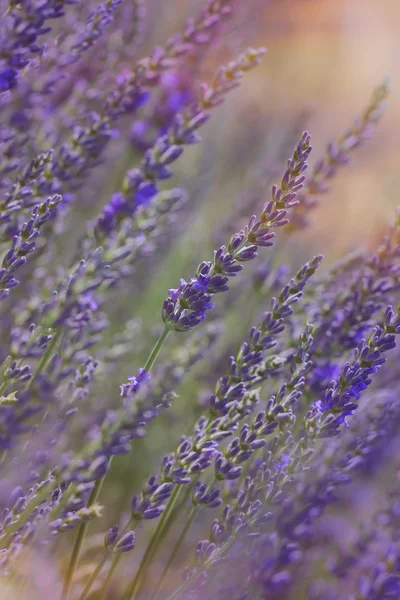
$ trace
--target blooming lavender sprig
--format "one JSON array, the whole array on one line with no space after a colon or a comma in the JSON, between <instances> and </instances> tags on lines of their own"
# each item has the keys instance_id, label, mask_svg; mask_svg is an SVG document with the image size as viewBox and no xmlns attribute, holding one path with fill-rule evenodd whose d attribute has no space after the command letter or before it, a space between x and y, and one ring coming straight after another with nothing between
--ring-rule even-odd
<instances>
[{"instance_id":1,"label":"blooming lavender sprig","mask_svg":"<svg viewBox=\"0 0 400 600\"><path fill-rule=\"evenodd\" d=\"M203 335L196 334L185 348L184 355L180 360L180 368L176 369L177 365L169 363L170 374L161 382L161 387L144 404L138 400L133 410L129 424L130 435L126 433L124 437L120 438L120 446L114 450L116 454L121 454L129 451L130 447L129 443L132 437L142 437L144 426L159 413L160 408L165 408L169 406L173 393L170 389L165 393L167 387L178 383L182 378L183 374L200 359L205 351L210 348L214 341L217 331L214 324L213 330L205 331ZM128 377L128 383L121 386L121 394L127 405L137 394L144 381L148 380L148 374L143 368L138 377ZM107 472L108 464L107 457L101 457L94 463L88 460L86 465L78 465L80 468L86 466L86 479L95 480L104 477ZM164 497L168 497L168 490L156 486L150 480L144 491L144 497L149 496L154 502L156 496L159 503ZM111 548L106 547L107 552L87 583L82 594L82 598L88 592L95 578L104 566ZM122 542L126 531L139 520L132 511L132 516L118 540ZM118 415L109 411L104 425L113 426L118 420ZM72 576L76 560L72 560L65 589L68 589ZM122 549L115 558L108 577L111 577L112 570L118 563ZM151 518L150 503L147 510L143 513L145 518ZM59 520L59 525L65 526L65 517ZM89 497L88 510L94 503ZM96 487L92 487L91 493L95 492ZM76 493L71 501L75 502ZM115 539L119 538L117 533Z\"/></svg>"},{"instance_id":2,"label":"blooming lavender sprig","mask_svg":"<svg viewBox=\"0 0 400 600\"><path fill-rule=\"evenodd\" d=\"M360 146L363 141L371 136L376 121L380 118L385 106L385 99L389 91L388 84L384 83L376 89L369 107L364 112L364 117L361 122L357 120L353 128L342 136L343 148L337 152L337 158L342 157L340 161L336 163L332 155L334 148L339 148L340 144L329 144L325 157L319 160L314 168L314 176L306 179L303 190L298 197L299 203L293 213L293 218L285 231L287 241L288 235L299 229L305 228L308 224L307 214L318 204L317 200L318 196L328 191L332 180L339 172L339 167L349 162L351 152ZM337 317L331 319L331 310L328 306L333 298L327 297L322 303L319 298L313 308L321 314L325 315L326 319L319 324L321 319L312 314L311 319L316 325L316 346L320 347L321 341L328 346L337 339L330 330L327 336L323 330L324 325L328 328L334 327L338 324L343 326L344 331L346 321L342 318L351 308L354 325L366 315L372 303L366 301L366 293L356 291L350 301L350 293L348 299L348 303L344 310L338 307ZM251 276L256 292L255 297L271 293L275 278L279 279L281 273L286 267L281 265L271 271L271 267L263 265ZM394 300L381 293L389 290L387 281L381 282L379 287L373 274L369 275L366 271L367 278L365 284L372 296L373 290L380 293L383 307ZM338 305L347 297L347 282L341 291L336 278L332 290L336 296ZM328 365L326 369L327 373L335 371L335 365ZM358 331L360 336L369 328L366 322L364 331ZM243 212L243 199L240 196L240 207ZM325 362L330 351L325 348ZM251 195L258 199L259 191ZM333 272L328 280L332 282L334 278ZM353 344L352 339L347 342L351 348ZM350 333L354 333L350 323ZM335 328L335 333L339 333L339 328ZM360 276L359 281L363 281L364 277ZM351 146L346 150L342 149L346 146ZM322 371L325 367L321 367L318 372ZM314 380L310 385L316 385ZM247 199L244 208L246 211ZM319 289L320 294L325 293ZM246 291L243 296L248 296ZM321 347L320 352L324 353ZM298 330L294 334L295 338Z\"/></svg>"},{"instance_id":3,"label":"blooming lavender sprig","mask_svg":"<svg viewBox=\"0 0 400 600\"><path fill-rule=\"evenodd\" d=\"M289 160L287 170L283 178L279 189L275 185L272 190L272 202L266 203L259 219L253 215L245 229L232 236L227 246L221 246L214 254L214 262L202 262L198 267L196 277L187 282L182 279L179 288L170 290L167 298L164 302L162 314L164 322L168 327L177 331L186 331L197 325L205 319L206 312L213 307L211 299L214 294L223 292L229 289L227 284L230 278L236 276L244 267L239 263L249 261L256 257L259 246L269 246L273 245L272 239L276 233L270 230L287 224L287 210L296 205L296 193L301 188L305 178L303 174L307 167L306 161L311 150L310 145L310 137L308 133L304 133L294 153L293 158Z\"/></svg>"},{"instance_id":4,"label":"blooming lavender sprig","mask_svg":"<svg viewBox=\"0 0 400 600\"><path fill-rule=\"evenodd\" d=\"M277 427L286 428L294 419L294 407L303 393L305 385L305 376L312 366L309 352L313 341L312 334L313 327L308 324L301 338L291 361L290 377L289 381L283 384L275 395L271 396L266 405L266 410L258 413L252 423L245 423L241 428L239 437L234 438L224 452L216 455L215 462L215 475L217 480L230 480L238 478L242 473L241 463L248 461L257 450L266 444L264 437L274 432Z\"/></svg>"},{"instance_id":5,"label":"blooming lavender sprig","mask_svg":"<svg viewBox=\"0 0 400 600\"><path fill-rule=\"evenodd\" d=\"M0 204L0 221L3 227L1 238L2 241L8 240L10 236L15 235L15 229L16 225L12 222L15 215L23 212L23 208L29 208L36 199L31 185L39 180L48 178L52 168L52 160L53 152L49 151L40 154L30 161L23 174L19 176Z\"/></svg>"},{"instance_id":6,"label":"blooming lavender sprig","mask_svg":"<svg viewBox=\"0 0 400 600\"><path fill-rule=\"evenodd\" d=\"M74 185L97 164L105 148L114 135L113 124L125 114L130 113L147 101L148 97L147 89L157 84L160 75L175 65L180 58L192 54L199 44L203 44L211 40L217 25L231 13L231 0L210 0L197 18L188 20L183 34L171 37L164 46L155 48L151 56L140 60L132 72L126 71L118 76L112 90L103 101L100 112L94 109L88 110L78 124L71 125L73 133L69 140L56 148L54 166L50 178L43 184L38 191L49 193L58 191L62 182L74 181Z\"/></svg>"},{"instance_id":7,"label":"blooming lavender sprig","mask_svg":"<svg viewBox=\"0 0 400 600\"><path fill-rule=\"evenodd\" d=\"M373 560L372 566L367 560L358 577L355 593L351 593L346 596L346 600L378 600L382 598L396 598L400 591L400 558L399 535L399 475L397 471L394 484L384 499L384 505L379 507L373 516L372 523L376 525L378 532L369 527L360 540L360 546L370 550L369 558ZM365 537L368 542L370 538L377 541L374 547L363 544Z\"/></svg>"},{"instance_id":8,"label":"blooming lavender sprig","mask_svg":"<svg viewBox=\"0 0 400 600\"><path fill-rule=\"evenodd\" d=\"M395 474L395 484L385 496L373 513L370 520L362 524L362 529L346 551L332 564L328 568L340 581L351 575L355 576L354 593L348 591L342 596L348 600L355 600L359 598L363 600L378 600L382 598L391 598L397 596L400 588L400 571L398 538L399 526L398 500L399 496L398 473ZM321 589L328 595L327 582L320 582L321 586L315 586L317 594ZM339 586L330 580L329 591L334 595ZM398 416L396 413L394 422L396 425Z\"/></svg>"},{"instance_id":9,"label":"blooming lavender sprig","mask_svg":"<svg viewBox=\"0 0 400 600\"><path fill-rule=\"evenodd\" d=\"M106 28L113 20L115 11L124 0L106 0L90 12L85 29L79 32L78 40L73 44L68 62L78 60L83 52L87 52L103 34Z\"/></svg>"},{"instance_id":10,"label":"blooming lavender sprig","mask_svg":"<svg viewBox=\"0 0 400 600\"><path fill-rule=\"evenodd\" d=\"M220 395L221 388L224 383L226 402L220 418L215 418L216 396L212 396L210 402L210 416L201 417L195 427L195 434L191 437L183 437L175 454L164 457L161 470L160 487L167 483L178 485L190 483L193 477L211 467L215 458L216 479L232 479L240 476L241 467L234 468L233 463L226 460L218 449L219 444L236 430L242 418L250 413L258 398L250 391L246 397L246 386L253 380L244 376L244 380L237 384L219 381L215 392ZM249 449L253 442L254 450L258 445L254 439L272 432L280 421L286 420L283 414L279 417L280 412L285 412L280 406L279 399L288 407L295 402L298 395L298 389L304 385L303 372L296 372L295 379L289 384L281 388L278 396L271 398L267 417L260 412L255 419L254 425L255 437L250 431L248 425L244 424L241 430L241 446ZM151 518L158 518L166 506L160 501L153 501L144 494L142 498L135 497L133 501L135 519L141 518L144 512L151 508ZM235 462L242 458L242 454L237 454L238 438L231 442L232 449L224 453ZM266 334L261 340L265 341L264 351L269 349L272 339ZM304 340L301 365L304 361L304 352L307 345ZM170 495L173 488L172 484L168 489ZM153 486L157 482L153 476ZM249 455L244 460L250 457L252 450ZM249 441L249 436L254 438Z\"/></svg>"},{"instance_id":11,"label":"blooming lavender sprig","mask_svg":"<svg viewBox=\"0 0 400 600\"><path fill-rule=\"evenodd\" d=\"M189 105L194 100L193 81L194 78L192 73L188 71L170 71L161 76L160 81L160 89L158 95L154 98L149 107L144 118L135 122L131 127L130 141L133 147L138 150L144 151L153 146L158 136L162 135L167 132L176 114Z\"/></svg>"},{"instance_id":12,"label":"blooming lavender sprig","mask_svg":"<svg viewBox=\"0 0 400 600\"><path fill-rule=\"evenodd\" d=\"M1 19L0 34L1 43L0 48L0 93L8 91L16 86L19 72L29 64L30 60L41 52L42 48L38 42L39 38L51 30L46 21L53 19L58 19L64 16L65 6L74 4L77 0L47 0L43 1L31 0L25 0L22 4L10 2L9 9Z\"/></svg>"},{"instance_id":13,"label":"blooming lavender sprig","mask_svg":"<svg viewBox=\"0 0 400 600\"><path fill-rule=\"evenodd\" d=\"M299 561L305 562L306 555L300 551L313 546L319 546L322 542L316 522L323 517L326 507L341 500L340 489L343 485L351 485L353 489L363 485L363 480L356 477L358 472L371 478L376 470L380 469L384 461L390 456L400 416L395 392L373 392L365 412L359 411L352 421L348 430L342 433L344 438L337 436L320 448L321 452L314 454L310 469L301 476L296 484L297 493L295 498L290 496L290 488L285 494L288 499L284 508L277 517L277 525L280 535L298 545L299 553ZM377 512L372 515L371 520L362 524L362 529L351 543L334 551L337 556L333 559L331 553L324 557L324 566L326 573L341 580L346 579L350 573L357 569L381 536L381 527L390 523L390 519L383 519L384 512L380 505ZM296 573L292 573L292 583L296 582ZM336 586L330 581L332 591Z\"/></svg>"},{"instance_id":14,"label":"blooming lavender sprig","mask_svg":"<svg viewBox=\"0 0 400 600\"><path fill-rule=\"evenodd\" d=\"M346 422L346 417L351 416L358 407L357 402L360 398L361 393L371 384L371 375L377 372L387 359L382 355L396 347L395 334L400 333L400 306L396 315L390 306L386 309L383 329L378 326L373 329L369 337L358 344L354 352L354 361L345 363L337 380L332 381L325 393L324 398L315 403L307 415L307 427L312 429L314 419L317 418L318 435L324 437L337 435L340 425Z\"/></svg>"},{"instance_id":15,"label":"blooming lavender sprig","mask_svg":"<svg viewBox=\"0 0 400 600\"><path fill-rule=\"evenodd\" d=\"M35 207L32 212L30 220L22 225L20 232L14 236L11 247L4 256L1 266L0 275L0 300L4 300L8 296L10 289L18 285L19 281L15 278L15 274L27 261L27 257L36 249L37 241L41 227L50 219L52 210L61 202L62 196L56 195L49 198L43 203Z\"/></svg>"},{"instance_id":16,"label":"blooming lavender sprig","mask_svg":"<svg viewBox=\"0 0 400 600\"><path fill-rule=\"evenodd\" d=\"M375 323L383 318L383 313L388 304L394 302L400 286L400 222L397 214L396 222L384 238L377 251L370 256L351 256L332 270L327 278L308 290L308 298L303 311L319 324L315 329L313 355L316 365L310 378L310 387L313 392L322 392L331 379L340 373L339 359L345 350L353 348Z\"/></svg>"},{"instance_id":17,"label":"blooming lavender sprig","mask_svg":"<svg viewBox=\"0 0 400 600\"><path fill-rule=\"evenodd\" d=\"M106 206L95 227L95 234L98 239L102 239L111 232L117 222L127 217L131 217L140 206L149 204L151 200L159 191L158 182L170 178L173 174L170 165L176 161L182 154L186 145L198 143L201 139L196 132L209 118L208 112L222 102L228 92L237 87L244 74L259 65L261 58L265 52L264 47L256 50L249 49L225 67L221 67L210 84L203 84L200 90L199 99L186 111L175 116L171 125L166 134L159 137L155 142L151 149L147 150L139 168L129 171L124 180L122 193L113 194L111 200Z\"/></svg>"},{"instance_id":18,"label":"blooming lavender sprig","mask_svg":"<svg viewBox=\"0 0 400 600\"><path fill-rule=\"evenodd\" d=\"M378 391L377 401L373 400L372 409L368 404L366 414L360 411L352 421L349 430L345 432L345 441L339 437L333 438L330 443L320 444L318 449L308 461L308 469L299 473L281 489L282 493L272 501L270 507L274 512L274 530L281 539L281 544L292 545L293 551L291 564L304 563L306 548L319 543L315 522L323 516L325 508L339 500L338 490L341 486L350 484L356 472L366 469L369 473L373 464L383 459L389 442L398 424L399 414L393 394L382 394L381 398ZM367 527L351 550L340 552L339 560L329 566L329 557L325 556L325 567L340 577L345 577L347 572L353 568L376 536L376 532ZM281 561L270 559L268 568L261 568L260 586L270 589L269 584L281 569L285 569L286 577L281 579L281 593L297 580L294 571L289 576L289 565L285 565L281 554ZM285 468L295 468L295 457L291 456ZM283 495L285 499L284 505L281 509ZM295 485L296 495L291 494ZM257 566L254 571L257 580Z\"/></svg>"},{"instance_id":19,"label":"blooming lavender sprig","mask_svg":"<svg viewBox=\"0 0 400 600\"><path fill-rule=\"evenodd\" d=\"M252 501L256 500L254 510L251 511L252 522L257 523L259 527L264 521L268 524L272 515L263 513L266 500L270 495L276 504L281 495L285 481L296 472L297 467L303 470L313 453L314 440L337 435L347 416L352 415L358 406L351 401L354 397L358 398L371 382L369 375L377 372L385 360L381 355L395 347L395 334L400 332L399 314L395 314L391 307L387 308L385 319L385 329L375 328L368 339L360 344L355 351L355 359L353 364L347 363L342 370L343 377L339 380L340 384L333 381L325 396L331 398L335 390L339 388L341 392L329 415L324 419L324 407L328 413L330 408L322 402L317 402L304 419L304 429L299 431L295 438L280 434L273 443L275 447L271 457L278 461L274 471L275 475L271 479L271 471L263 469L253 483L247 482L243 493L239 493L239 498L247 498L249 493ZM203 569L217 563L232 543L229 537L226 546L223 538L218 547L214 542L203 543L199 568L193 571L188 582L194 577L196 578ZM291 549L282 547L283 554L277 564L293 561L288 557L287 552L297 552L296 547ZM232 522L238 531L247 531L243 526L243 518L238 521L233 517ZM222 536L224 529L214 522L212 540L214 535ZM279 581L271 579L272 591ZM262 492L264 500L260 503L259 496ZM283 455L284 461L278 459L279 454ZM287 582L286 576L279 584ZM189 582L182 588L187 589ZM343 406L339 406L341 399ZM275 565L271 558L271 565Z\"/></svg>"}]
</instances>

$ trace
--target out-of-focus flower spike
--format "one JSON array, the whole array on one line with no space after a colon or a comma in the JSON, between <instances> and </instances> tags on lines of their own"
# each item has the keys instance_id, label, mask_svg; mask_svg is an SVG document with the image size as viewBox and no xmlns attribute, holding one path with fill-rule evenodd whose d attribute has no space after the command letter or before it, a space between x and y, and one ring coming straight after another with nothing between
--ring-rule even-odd
<instances>
[{"instance_id":1,"label":"out-of-focus flower spike","mask_svg":"<svg viewBox=\"0 0 400 600\"><path fill-rule=\"evenodd\" d=\"M318 204L318 196L328 191L330 187L330 181L344 165L348 164L352 153L365 141L371 138L376 125L382 115L390 89L389 80L386 80L374 90L371 100L359 119L356 119L352 127L335 143L328 143L325 156L318 160L308 176L302 192L298 195L299 204L293 215L289 230L302 229L308 225L308 215Z\"/></svg>"}]
</instances>

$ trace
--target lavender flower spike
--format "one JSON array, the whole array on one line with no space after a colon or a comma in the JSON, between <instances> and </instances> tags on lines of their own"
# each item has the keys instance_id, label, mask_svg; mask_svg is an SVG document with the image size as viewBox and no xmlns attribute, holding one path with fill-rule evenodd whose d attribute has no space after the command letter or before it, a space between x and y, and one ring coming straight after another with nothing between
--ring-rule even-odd
<instances>
[{"instance_id":1,"label":"lavender flower spike","mask_svg":"<svg viewBox=\"0 0 400 600\"><path fill-rule=\"evenodd\" d=\"M256 258L259 246L273 246L272 238L276 235L272 229L288 224L287 211L297 205L296 194L301 189L305 178L304 172L307 168L306 161L311 151L310 142L310 135L305 132L294 152L293 158L288 161L288 167L283 177L279 188L275 185L272 189L272 201L266 203L260 217L252 216L246 228L232 236L227 246L221 246L214 254L214 260L210 262L202 262L198 267L195 277L188 282L182 279L180 285L177 289L171 289L163 305L162 316L164 323L171 329L178 331L187 331L205 320L206 312L213 308L212 295L228 290L229 279L236 276L244 267L240 264Z\"/></svg>"}]
</instances>

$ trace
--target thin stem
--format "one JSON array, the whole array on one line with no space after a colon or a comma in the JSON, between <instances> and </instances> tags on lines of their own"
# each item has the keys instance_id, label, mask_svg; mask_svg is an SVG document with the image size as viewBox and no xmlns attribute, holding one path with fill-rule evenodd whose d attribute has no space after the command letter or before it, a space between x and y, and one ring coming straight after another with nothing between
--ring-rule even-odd
<instances>
[{"instance_id":1,"label":"thin stem","mask_svg":"<svg viewBox=\"0 0 400 600\"><path fill-rule=\"evenodd\" d=\"M102 558L97 565L95 569L92 573L81 594L77 600L84 600L91 588L98 575L99 575L111 554L112 554L112 550L107 550ZM124 528L119 535L119 539L121 539L127 531L133 528L136 520L130 519ZM103 587L103 595L104 595L106 587L111 576L109 572L105 581L105 585ZM115 556L114 560L119 557L123 554L120 553Z\"/></svg>"},{"instance_id":2,"label":"thin stem","mask_svg":"<svg viewBox=\"0 0 400 600\"><path fill-rule=\"evenodd\" d=\"M177 516L181 513L181 509L185 504L192 492L193 487L200 475L197 475L194 479L192 483L184 486L179 486L174 490L167 507L162 516L160 526L156 531L150 543L152 545L152 549L150 549L146 567L141 565L140 565L139 569L141 572L141 581L137 593L138 595L141 591L146 579L147 570L152 561L159 550L163 541L168 534L175 521ZM157 532L157 537L154 536ZM181 492L185 489L184 493Z\"/></svg>"},{"instance_id":3,"label":"thin stem","mask_svg":"<svg viewBox=\"0 0 400 600\"><path fill-rule=\"evenodd\" d=\"M7 456L8 450L9 449L5 449L1 452L0 457L0 467L2 467L5 462Z\"/></svg>"},{"instance_id":4,"label":"thin stem","mask_svg":"<svg viewBox=\"0 0 400 600\"><path fill-rule=\"evenodd\" d=\"M103 583L103 591L100 596L99 600L102 600L107 598L108 587L112 577L119 563L119 562L123 555L123 553L118 553L114 558L108 573ZM137 519L130 519L125 527L119 536L120 540L127 532L135 527L137 523Z\"/></svg>"},{"instance_id":5,"label":"thin stem","mask_svg":"<svg viewBox=\"0 0 400 600\"><path fill-rule=\"evenodd\" d=\"M35 372L29 381L26 389L31 389L36 380L38 375L43 371L51 357L53 351L62 334L62 330L60 328L53 336L49 343L47 348L42 357Z\"/></svg>"},{"instance_id":6,"label":"thin stem","mask_svg":"<svg viewBox=\"0 0 400 600\"><path fill-rule=\"evenodd\" d=\"M81 523L79 527L75 541L63 589L63 598L67 600L69 591L72 583L73 577L79 558L83 544L89 525L90 521ZM166 326L155 344L143 368L148 372L152 369L161 350L170 332L169 326ZM97 481L90 495L87 506L89 507L96 502L105 479L107 474ZM110 471L113 456L110 457L108 472ZM112 570L114 570L116 566L111 565ZM103 565L99 569L99 573L100 571Z\"/></svg>"},{"instance_id":7,"label":"thin stem","mask_svg":"<svg viewBox=\"0 0 400 600\"><path fill-rule=\"evenodd\" d=\"M78 600L84 600L89 592L94 582L106 563L110 555L110 553L106 553L104 557L99 562L95 569L92 573L81 594Z\"/></svg>"},{"instance_id":8,"label":"thin stem","mask_svg":"<svg viewBox=\"0 0 400 600\"><path fill-rule=\"evenodd\" d=\"M180 514L182 514L182 510L185 505L191 494L196 481L198 481L200 474L198 474L194 479L192 483L185 486L184 494L180 493L181 499L178 505L177 501L171 510L171 514L165 527L164 527L160 541L162 541L168 533L176 518Z\"/></svg>"},{"instance_id":9,"label":"thin stem","mask_svg":"<svg viewBox=\"0 0 400 600\"><path fill-rule=\"evenodd\" d=\"M122 553L119 553L114 556L110 568L105 579L102 584L103 590L100 596L99 600L103 600L103 599L107 598L107 594L110 582L122 556Z\"/></svg>"},{"instance_id":10,"label":"thin stem","mask_svg":"<svg viewBox=\"0 0 400 600\"><path fill-rule=\"evenodd\" d=\"M192 583L194 583L209 565L208 565L207 560L204 565L202 570L200 570L192 576L190 577L177 588L166 600L175 600L182 593L187 590ZM213 562L219 558L230 546L234 540L230 540L224 544L212 557Z\"/></svg>"},{"instance_id":11,"label":"thin stem","mask_svg":"<svg viewBox=\"0 0 400 600\"><path fill-rule=\"evenodd\" d=\"M143 368L148 372L152 369L161 350L171 330L166 325L162 333L153 348Z\"/></svg>"},{"instance_id":12,"label":"thin stem","mask_svg":"<svg viewBox=\"0 0 400 600\"><path fill-rule=\"evenodd\" d=\"M158 547L159 542L163 536L163 530L167 526L169 518L172 513L182 487L181 485L177 485L172 493L167 506L147 547L132 583L127 592L127 598L132 599L136 598L141 589L144 582L147 570Z\"/></svg>"},{"instance_id":13,"label":"thin stem","mask_svg":"<svg viewBox=\"0 0 400 600\"><path fill-rule=\"evenodd\" d=\"M154 595L151 600L156 600L158 598L165 580L176 557L187 534L198 512L198 506L193 506L189 514L183 529L171 553L162 573Z\"/></svg>"},{"instance_id":14,"label":"thin stem","mask_svg":"<svg viewBox=\"0 0 400 600\"><path fill-rule=\"evenodd\" d=\"M73 549L64 584L62 595L65 600L67 600L73 577L79 558L83 544L89 525L89 521L80 523L78 530ZM89 497L87 505L89 507L93 505L97 500L101 490L105 478L104 477L96 482Z\"/></svg>"},{"instance_id":15,"label":"thin stem","mask_svg":"<svg viewBox=\"0 0 400 600\"><path fill-rule=\"evenodd\" d=\"M6 381L5 379L0 386L0 395L2 395L8 383L7 379Z\"/></svg>"}]
</instances>

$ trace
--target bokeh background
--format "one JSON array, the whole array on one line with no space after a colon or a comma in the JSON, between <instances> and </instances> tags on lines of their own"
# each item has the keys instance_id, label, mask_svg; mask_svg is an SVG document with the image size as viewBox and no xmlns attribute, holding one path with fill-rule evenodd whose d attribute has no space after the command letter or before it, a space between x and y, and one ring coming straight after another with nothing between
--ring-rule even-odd
<instances>
[{"instance_id":1,"label":"bokeh background","mask_svg":"<svg viewBox=\"0 0 400 600\"><path fill-rule=\"evenodd\" d=\"M294 127L307 127L313 135L314 161L319 156L327 142L338 137L361 112L368 102L373 88L386 78L390 78L392 89L386 112L372 143L365 145L350 169L345 169L314 218L314 235L336 253L340 253L356 245L373 243L377 229L387 226L397 202L396 188L398 154L400 89L398 77L400 5L393 0L278 0L249 0L238 4L235 21L226 26L217 53L214 48L207 55L201 69L205 73L222 59L232 57L246 45L264 45L269 49L261 67L247 78L245 84L230 97L222 111L209 126L206 136L207 144L214 147L219 162L217 171L224 184L218 203L229 209L230 194L245 188L254 173L242 162L245 154L254 165L262 159L267 167L277 160L280 145ZM156 39L163 39L167 30L176 28L177 17L182 19L199 7L201 2L182 0L165 4L157 1L147 3L157 18L152 32Z\"/></svg>"}]
</instances>

